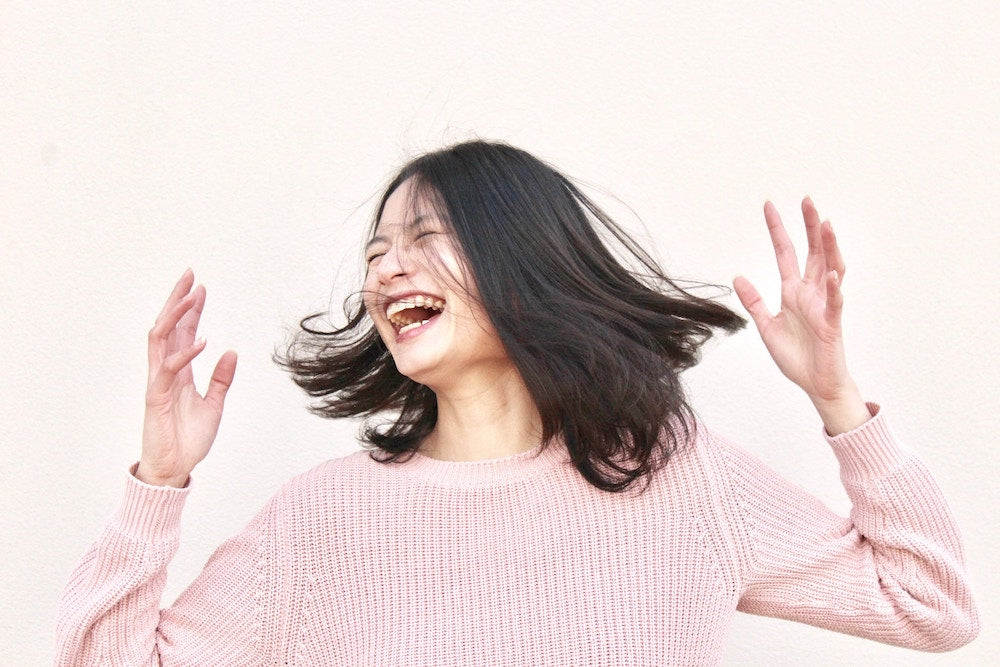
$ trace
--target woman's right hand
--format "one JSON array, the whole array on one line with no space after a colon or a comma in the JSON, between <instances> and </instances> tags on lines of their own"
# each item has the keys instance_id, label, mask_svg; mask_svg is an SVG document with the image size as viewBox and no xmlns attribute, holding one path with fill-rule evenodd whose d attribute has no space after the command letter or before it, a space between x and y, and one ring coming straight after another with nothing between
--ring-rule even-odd
<instances>
[{"instance_id":1,"label":"woman's right hand","mask_svg":"<svg viewBox=\"0 0 1000 667\"><path fill-rule=\"evenodd\" d=\"M205 348L205 340L195 338L206 295L205 288L200 285L192 290L194 279L193 273L189 268L178 282L149 333L148 342L148 379L146 396L141 459L134 475L140 480L153 485L184 487L192 470L208 453L219 428L225 397L234 377L237 357L232 350L225 352L217 363L204 398L199 394L194 385L191 361Z\"/></svg>"}]
</instances>

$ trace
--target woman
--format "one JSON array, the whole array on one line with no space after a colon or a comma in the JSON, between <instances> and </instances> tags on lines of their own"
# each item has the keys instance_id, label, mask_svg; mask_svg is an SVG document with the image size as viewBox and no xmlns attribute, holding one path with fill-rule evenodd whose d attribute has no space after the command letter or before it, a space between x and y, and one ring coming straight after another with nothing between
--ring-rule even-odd
<instances>
[{"instance_id":1,"label":"woman","mask_svg":"<svg viewBox=\"0 0 1000 667\"><path fill-rule=\"evenodd\" d=\"M288 483L242 532L221 546L198 578L168 610L157 609L191 472L212 446L237 359L231 351L221 356L203 399L194 389L189 364L205 345L194 337L206 293L185 272L149 334L149 381L142 451L121 506L73 576L63 599L58 664L717 664L735 610L791 619L886 642L928 650L949 650L969 642L979 630L957 531L937 487L916 455L896 442L878 405L864 402L845 366L840 326L844 266L833 232L807 198L802 205L810 250L803 273L774 206L764 208L782 279L782 310L772 317L749 281L737 277L734 286L780 370L807 393L818 411L854 507L850 519L839 517L694 419L677 378L715 328L735 331L743 321L729 309L679 289L617 226L562 175L523 151L500 144L469 142L420 157L404 167L385 192L374 219L363 294L345 327L323 333L304 320L303 333L282 360L325 416L390 415L364 432L371 450L330 461ZM600 236L615 240L631 267L615 258Z\"/></svg>"}]
</instances>

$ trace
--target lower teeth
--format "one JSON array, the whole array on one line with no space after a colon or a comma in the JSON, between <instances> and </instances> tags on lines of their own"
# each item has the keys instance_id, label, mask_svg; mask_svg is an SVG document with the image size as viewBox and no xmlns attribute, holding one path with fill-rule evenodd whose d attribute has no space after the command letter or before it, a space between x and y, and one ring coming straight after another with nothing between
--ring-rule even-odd
<instances>
[{"instance_id":1,"label":"lower teeth","mask_svg":"<svg viewBox=\"0 0 1000 667\"><path fill-rule=\"evenodd\" d=\"M414 322L406 325L401 328L398 333L401 334L405 332L416 328L425 324L430 320L422 320L424 321Z\"/></svg>"}]
</instances>

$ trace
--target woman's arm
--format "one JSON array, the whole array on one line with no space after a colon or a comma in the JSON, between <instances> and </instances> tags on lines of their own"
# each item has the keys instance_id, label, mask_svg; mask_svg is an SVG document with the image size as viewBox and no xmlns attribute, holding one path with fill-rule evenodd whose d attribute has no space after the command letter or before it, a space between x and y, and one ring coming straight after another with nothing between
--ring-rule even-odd
<instances>
[{"instance_id":1,"label":"woman's arm","mask_svg":"<svg viewBox=\"0 0 1000 667\"><path fill-rule=\"evenodd\" d=\"M840 463L842 480L853 506L850 518L837 517L813 498L783 481L758 461L733 449L731 469L749 547L747 587L739 605L742 610L801 621L886 642L930 650L947 650L968 643L978 633L978 618L966 577L960 536L941 492L919 458L898 444L874 405L865 403L846 366L841 325L844 262L830 223L822 222L808 197L801 203L808 241L808 257L801 275L794 248L772 203L766 203L764 211L781 278L781 310L772 317L755 288L741 276L733 284L779 370L807 393L824 423L825 434Z\"/></svg>"},{"instance_id":2,"label":"woman's arm","mask_svg":"<svg viewBox=\"0 0 1000 667\"><path fill-rule=\"evenodd\" d=\"M263 664L268 647L263 637L274 637L287 621L283 597L274 592L289 590L287 563L281 552L281 493L258 514L243 531L220 546L197 579L190 585L171 608L160 610L161 596L166 582L167 566L178 546L181 512L188 490L148 484L130 477L123 500L70 578L60 602L57 629L56 666L124 665L151 665Z\"/></svg>"},{"instance_id":3,"label":"woman's arm","mask_svg":"<svg viewBox=\"0 0 1000 667\"><path fill-rule=\"evenodd\" d=\"M191 361L204 349L205 341L195 337L207 294L202 286L194 287L194 276L189 268L176 284L148 335L148 379L146 392L141 459L134 469L124 500L101 535L72 576L60 605L58 664L157 664L156 645L160 597L165 584L166 566L177 549L180 515L191 470L206 456L218 431L225 397L235 373L236 354L227 351L218 362L204 397L194 387Z\"/></svg>"},{"instance_id":4,"label":"woman's arm","mask_svg":"<svg viewBox=\"0 0 1000 667\"><path fill-rule=\"evenodd\" d=\"M742 449L714 435L714 448L724 463L727 490L723 492L738 527L732 537L741 556L743 586L738 608L745 612L793 620L878 641L928 651L946 651L965 645L978 634L979 620L965 569L962 543L955 521L936 483L920 459L896 439L876 404L868 404L872 417L857 429L827 439L840 463L841 479L853 506L849 517L838 516L810 495L786 481Z\"/></svg>"},{"instance_id":5,"label":"woman's arm","mask_svg":"<svg viewBox=\"0 0 1000 667\"><path fill-rule=\"evenodd\" d=\"M171 487L153 487L131 477L121 503L71 575L60 601L57 628L56 665L159 665L156 643L160 599L166 582L166 567L178 548L180 516L188 491Z\"/></svg>"}]
</instances>

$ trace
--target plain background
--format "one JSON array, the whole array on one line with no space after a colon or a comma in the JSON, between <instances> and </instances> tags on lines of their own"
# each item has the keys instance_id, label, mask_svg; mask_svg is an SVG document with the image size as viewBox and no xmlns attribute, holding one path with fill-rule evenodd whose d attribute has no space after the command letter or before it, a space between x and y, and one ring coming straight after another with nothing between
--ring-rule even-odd
<instances>
[{"instance_id":1,"label":"plain background","mask_svg":"<svg viewBox=\"0 0 1000 667\"><path fill-rule=\"evenodd\" d=\"M724 284L744 272L776 308L778 279L760 208L771 197L803 249L799 200L810 193L841 239L848 267L845 286L849 361L866 397L882 402L899 436L923 454L951 501L964 535L983 620L981 638L955 654L924 655L786 622L740 615L733 629L725 664L995 665L1000 658L997 508L997 209L1000 197L1000 14L995 2L680 3L344 2L262 3L5 2L0 10L0 328L2 486L0 662L7 666L51 663L57 600L68 575L119 497L127 468L138 456L145 374L145 335L173 283L189 264L209 293L202 329L210 344L195 368L202 387L218 354L232 346L242 355L215 450L197 470L164 605L195 576L216 545L238 530L285 480L325 459L355 451L357 424L326 422L306 413L306 399L270 360L304 314L339 305L359 277L361 236L378 189L402 161L416 153L477 136L521 145L583 182L679 277ZM841 512L848 507L809 401L777 373L752 327L708 346L704 361L686 377L701 417Z\"/></svg>"}]
</instances>

